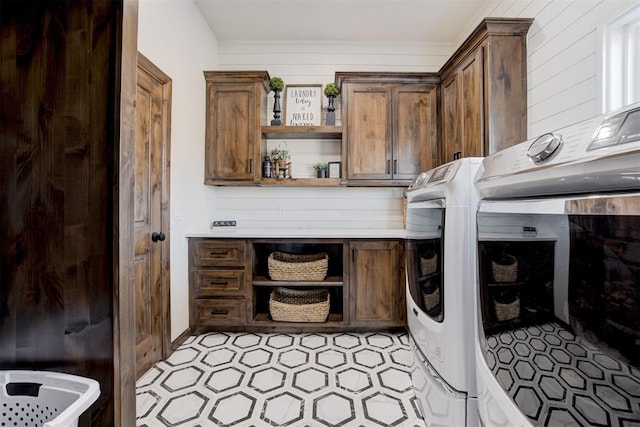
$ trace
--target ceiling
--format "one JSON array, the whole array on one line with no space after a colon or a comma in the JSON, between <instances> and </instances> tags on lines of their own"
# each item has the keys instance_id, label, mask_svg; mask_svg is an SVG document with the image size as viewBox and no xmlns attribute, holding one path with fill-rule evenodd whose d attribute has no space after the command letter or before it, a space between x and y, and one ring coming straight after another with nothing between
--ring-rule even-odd
<instances>
[{"instance_id":1,"label":"ceiling","mask_svg":"<svg viewBox=\"0 0 640 427\"><path fill-rule=\"evenodd\" d=\"M395 42L454 43L463 32L480 22L479 13L493 2L488 0L263 0L194 0L197 4L219 41L315 41L348 42Z\"/></svg>"}]
</instances>

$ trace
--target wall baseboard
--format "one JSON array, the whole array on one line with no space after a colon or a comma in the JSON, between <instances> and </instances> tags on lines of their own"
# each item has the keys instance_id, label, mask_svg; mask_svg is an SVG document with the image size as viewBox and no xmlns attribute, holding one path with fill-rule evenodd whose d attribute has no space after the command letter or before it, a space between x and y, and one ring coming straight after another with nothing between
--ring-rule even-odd
<instances>
[{"instance_id":1,"label":"wall baseboard","mask_svg":"<svg viewBox=\"0 0 640 427\"><path fill-rule=\"evenodd\" d=\"M171 342L171 349L170 347L171 352L175 351L177 349L191 336L191 332L190 328L187 328L184 332L179 335L176 339Z\"/></svg>"}]
</instances>

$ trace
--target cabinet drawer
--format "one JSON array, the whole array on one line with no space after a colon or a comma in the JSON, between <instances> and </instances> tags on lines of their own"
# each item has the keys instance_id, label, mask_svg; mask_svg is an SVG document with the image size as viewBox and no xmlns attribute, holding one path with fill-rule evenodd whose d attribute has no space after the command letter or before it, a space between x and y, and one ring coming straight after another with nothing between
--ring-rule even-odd
<instances>
[{"instance_id":1,"label":"cabinet drawer","mask_svg":"<svg viewBox=\"0 0 640 427\"><path fill-rule=\"evenodd\" d=\"M200 299L195 301L195 319L197 326L220 325L245 325L246 300L242 299Z\"/></svg>"},{"instance_id":2,"label":"cabinet drawer","mask_svg":"<svg viewBox=\"0 0 640 427\"><path fill-rule=\"evenodd\" d=\"M193 297L199 298L200 297L230 295L244 296L245 288L245 274L244 270L223 270L202 269L193 271L193 289L194 293Z\"/></svg>"},{"instance_id":3,"label":"cabinet drawer","mask_svg":"<svg viewBox=\"0 0 640 427\"><path fill-rule=\"evenodd\" d=\"M243 267L245 260L245 241L229 241L207 240L197 240L192 242L192 249L193 265L200 266L230 266Z\"/></svg>"}]
</instances>

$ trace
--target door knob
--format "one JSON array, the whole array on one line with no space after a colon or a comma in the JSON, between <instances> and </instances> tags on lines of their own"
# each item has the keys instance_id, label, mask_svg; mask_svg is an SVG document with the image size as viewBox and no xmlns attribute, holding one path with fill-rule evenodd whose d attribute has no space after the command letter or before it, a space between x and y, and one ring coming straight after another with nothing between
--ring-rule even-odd
<instances>
[{"instance_id":1,"label":"door knob","mask_svg":"<svg viewBox=\"0 0 640 427\"><path fill-rule=\"evenodd\" d=\"M152 241L155 242L160 241L164 241L166 237L164 233L162 232L153 232L151 236Z\"/></svg>"}]
</instances>

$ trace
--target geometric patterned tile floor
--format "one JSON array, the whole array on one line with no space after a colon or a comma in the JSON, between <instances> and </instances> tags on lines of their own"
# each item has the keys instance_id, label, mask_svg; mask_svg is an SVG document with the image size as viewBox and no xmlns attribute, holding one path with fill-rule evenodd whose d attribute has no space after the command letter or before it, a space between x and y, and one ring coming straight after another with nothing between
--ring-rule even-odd
<instances>
[{"instance_id":1,"label":"geometric patterned tile floor","mask_svg":"<svg viewBox=\"0 0 640 427\"><path fill-rule=\"evenodd\" d=\"M257 426L426 426L418 410L409 372L413 359L406 333L375 333L295 334L273 333L265 334L216 332L191 337L167 359L153 366L136 384L137 426L185 426Z\"/></svg>"}]
</instances>

